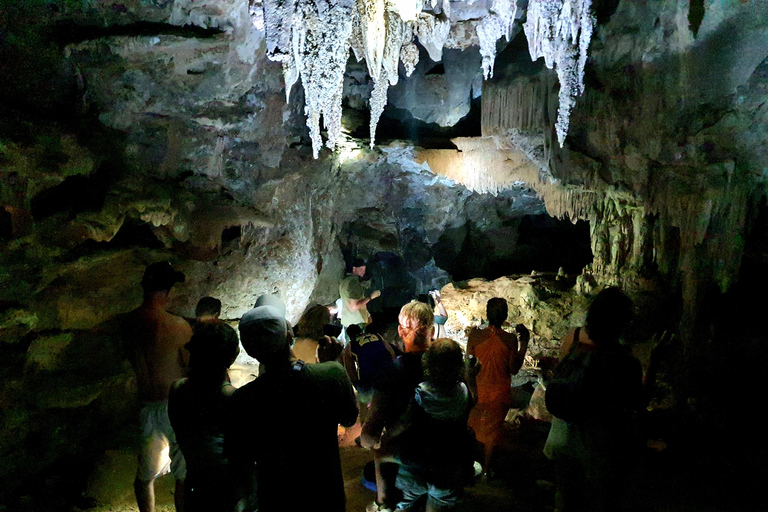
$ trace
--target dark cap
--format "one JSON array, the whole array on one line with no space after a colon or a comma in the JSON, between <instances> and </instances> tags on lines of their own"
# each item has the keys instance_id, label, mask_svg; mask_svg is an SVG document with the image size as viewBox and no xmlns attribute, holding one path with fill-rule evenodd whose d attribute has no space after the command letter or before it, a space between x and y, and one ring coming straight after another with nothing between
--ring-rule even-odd
<instances>
[{"instance_id":1,"label":"dark cap","mask_svg":"<svg viewBox=\"0 0 768 512\"><path fill-rule=\"evenodd\" d=\"M185 280L185 275L181 272L174 269L170 262L166 261L151 264L146 268L142 279L141 284L145 291L151 292L158 291L169 291L176 283L183 283Z\"/></svg>"},{"instance_id":2,"label":"dark cap","mask_svg":"<svg viewBox=\"0 0 768 512\"><path fill-rule=\"evenodd\" d=\"M355 258L352 263L352 267L359 267L366 266L366 262L364 259L360 258Z\"/></svg>"}]
</instances>

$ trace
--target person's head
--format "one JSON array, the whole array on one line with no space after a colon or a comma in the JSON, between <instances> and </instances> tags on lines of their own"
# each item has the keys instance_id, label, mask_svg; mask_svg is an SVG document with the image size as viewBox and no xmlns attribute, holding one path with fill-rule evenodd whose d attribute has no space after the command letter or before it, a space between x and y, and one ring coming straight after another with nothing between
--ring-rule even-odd
<instances>
[{"instance_id":1,"label":"person's head","mask_svg":"<svg viewBox=\"0 0 768 512\"><path fill-rule=\"evenodd\" d=\"M427 351L424 360L427 381L436 386L441 387L446 387L454 385L463 379L464 375L464 360L462 348L456 341L448 338L439 338L432 342Z\"/></svg>"},{"instance_id":2,"label":"person's head","mask_svg":"<svg viewBox=\"0 0 768 512\"><path fill-rule=\"evenodd\" d=\"M428 347L429 341L432 336L434 317L433 311L427 304L417 301L412 301L402 307L399 316L398 334L403 341L406 352L424 352Z\"/></svg>"},{"instance_id":3,"label":"person's head","mask_svg":"<svg viewBox=\"0 0 768 512\"><path fill-rule=\"evenodd\" d=\"M222 305L220 300L213 297L207 296L198 301L195 311L195 315L198 320L204 322L217 321L220 315Z\"/></svg>"},{"instance_id":4,"label":"person's head","mask_svg":"<svg viewBox=\"0 0 768 512\"><path fill-rule=\"evenodd\" d=\"M429 294L419 294L416 300L420 302L422 302L428 305L433 309L434 309L436 304L434 298Z\"/></svg>"},{"instance_id":5,"label":"person's head","mask_svg":"<svg viewBox=\"0 0 768 512\"><path fill-rule=\"evenodd\" d=\"M502 298L494 297L496 298L489 299L487 303L486 312L489 324L498 328L500 328L506 320L508 315L508 308L507 301Z\"/></svg>"},{"instance_id":6,"label":"person's head","mask_svg":"<svg viewBox=\"0 0 768 512\"><path fill-rule=\"evenodd\" d=\"M631 319L633 311L633 303L626 295L617 288L609 287L601 291L595 298L590 306L587 315L585 328L591 340L598 345L606 346L618 343L622 330Z\"/></svg>"},{"instance_id":7,"label":"person's head","mask_svg":"<svg viewBox=\"0 0 768 512\"><path fill-rule=\"evenodd\" d=\"M155 294L160 293L168 294L173 286L178 283L182 283L186 280L183 273L175 270L169 261L164 261L151 264L146 268L143 276L141 282L145 297Z\"/></svg>"},{"instance_id":8,"label":"person's head","mask_svg":"<svg viewBox=\"0 0 768 512\"><path fill-rule=\"evenodd\" d=\"M259 296L254 304L254 308L257 308L261 306L271 306L275 308L279 313L284 318L286 313L286 308L284 302L277 295L269 294L264 294Z\"/></svg>"},{"instance_id":9,"label":"person's head","mask_svg":"<svg viewBox=\"0 0 768 512\"><path fill-rule=\"evenodd\" d=\"M292 337L287 323L280 311L273 306L266 305L254 308L243 315L239 324L240 337L244 348L248 354L266 366L277 366L290 360Z\"/></svg>"},{"instance_id":10,"label":"person's head","mask_svg":"<svg viewBox=\"0 0 768 512\"><path fill-rule=\"evenodd\" d=\"M346 335L349 340L353 341L363 334L363 330L361 326L357 324L352 324L346 327Z\"/></svg>"},{"instance_id":11,"label":"person's head","mask_svg":"<svg viewBox=\"0 0 768 512\"><path fill-rule=\"evenodd\" d=\"M331 319L330 313L327 307L320 305L315 305L308 308L296 324L295 333L298 338L309 338L314 340L318 340L324 336L324 325L330 323Z\"/></svg>"},{"instance_id":12,"label":"person's head","mask_svg":"<svg viewBox=\"0 0 768 512\"><path fill-rule=\"evenodd\" d=\"M230 367L239 353L239 343L235 329L224 323L199 324L195 329L191 339L184 347L190 352L190 360L189 364L192 375L219 375Z\"/></svg>"},{"instance_id":13,"label":"person's head","mask_svg":"<svg viewBox=\"0 0 768 512\"><path fill-rule=\"evenodd\" d=\"M366 271L366 261L360 258L354 258L352 265L352 274L353 274L360 278L364 278Z\"/></svg>"}]
</instances>

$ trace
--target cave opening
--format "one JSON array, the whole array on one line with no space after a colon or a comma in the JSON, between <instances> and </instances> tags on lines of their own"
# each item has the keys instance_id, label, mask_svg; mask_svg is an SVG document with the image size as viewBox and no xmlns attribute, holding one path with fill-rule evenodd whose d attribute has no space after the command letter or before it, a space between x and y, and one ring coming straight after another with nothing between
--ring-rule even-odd
<instances>
[{"instance_id":1,"label":"cave opening","mask_svg":"<svg viewBox=\"0 0 768 512\"><path fill-rule=\"evenodd\" d=\"M567 274L573 275L581 273L582 269L592 261L590 242L589 223L585 221L572 222L543 215L526 215L522 218L507 220L499 231L486 232L471 223L445 232L432 249L436 265L449 273L454 281L461 281L473 278L483 278L492 280L505 275L528 274L533 271L555 273L562 267Z\"/></svg>"}]
</instances>

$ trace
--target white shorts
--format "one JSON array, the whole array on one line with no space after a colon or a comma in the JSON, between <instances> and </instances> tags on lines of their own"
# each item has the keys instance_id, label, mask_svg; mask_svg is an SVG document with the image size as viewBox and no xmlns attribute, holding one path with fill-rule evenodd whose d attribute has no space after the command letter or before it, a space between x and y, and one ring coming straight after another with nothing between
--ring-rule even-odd
<instances>
[{"instance_id":1,"label":"white shorts","mask_svg":"<svg viewBox=\"0 0 768 512\"><path fill-rule=\"evenodd\" d=\"M168 402L152 402L144 405L139 414L140 441L139 458L139 465L137 473L137 479L144 482L149 482L169 472L178 480L183 480L186 475L186 464L177 442L168 415Z\"/></svg>"}]
</instances>

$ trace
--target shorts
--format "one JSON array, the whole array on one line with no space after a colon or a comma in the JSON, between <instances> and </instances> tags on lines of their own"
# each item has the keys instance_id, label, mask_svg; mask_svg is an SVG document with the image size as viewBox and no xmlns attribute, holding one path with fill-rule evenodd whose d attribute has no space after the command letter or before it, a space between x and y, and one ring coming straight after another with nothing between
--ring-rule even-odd
<instances>
[{"instance_id":1,"label":"shorts","mask_svg":"<svg viewBox=\"0 0 768 512\"><path fill-rule=\"evenodd\" d=\"M449 487L447 488L439 487L429 482L419 472L410 470L408 466L400 465L396 481L396 487L401 490L403 496L401 501L397 504L397 509L408 509L414 505L422 496L427 495L427 500L441 507L451 507L457 504L462 492L462 487Z\"/></svg>"},{"instance_id":2,"label":"shorts","mask_svg":"<svg viewBox=\"0 0 768 512\"><path fill-rule=\"evenodd\" d=\"M186 476L186 464L177 442L168 415L168 402L152 402L144 405L139 414L140 443L139 452L139 462L136 479L145 482L149 482L159 477L171 472L176 480L184 480Z\"/></svg>"}]
</instances>

